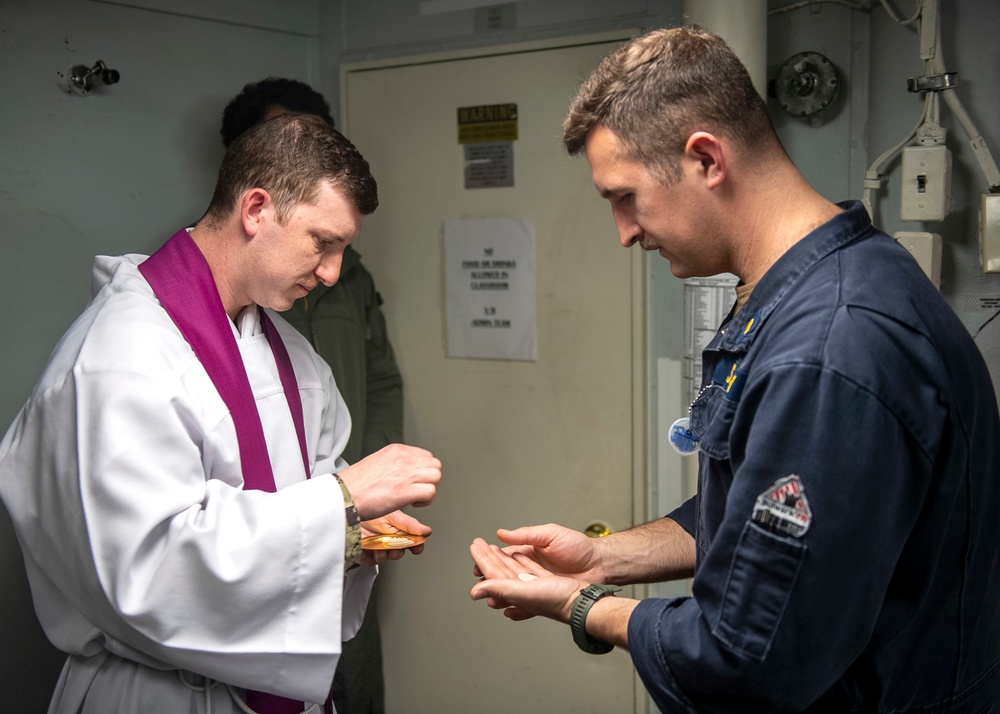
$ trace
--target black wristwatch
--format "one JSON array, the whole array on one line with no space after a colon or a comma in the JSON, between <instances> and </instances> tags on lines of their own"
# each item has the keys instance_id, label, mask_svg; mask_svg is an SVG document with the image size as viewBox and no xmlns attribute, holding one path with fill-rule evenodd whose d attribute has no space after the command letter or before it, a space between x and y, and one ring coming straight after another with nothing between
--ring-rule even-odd
<instances>
[{"instance_id":1,"label":"black wristwatch","mask_svg":"<svg viewBox=\"0 0 1000 714\"><path fill-rule=\"evenodd\" d=\"M614 649L614 645L592 638L587 632L585 626L587 615L590 609L596 601L606 596L612 595L622 589L616 586L599 584L592 584L581 590L571 609L570 625L574 642L585 652L592 654L605 654Z\"/></svg>"}]
</instances>

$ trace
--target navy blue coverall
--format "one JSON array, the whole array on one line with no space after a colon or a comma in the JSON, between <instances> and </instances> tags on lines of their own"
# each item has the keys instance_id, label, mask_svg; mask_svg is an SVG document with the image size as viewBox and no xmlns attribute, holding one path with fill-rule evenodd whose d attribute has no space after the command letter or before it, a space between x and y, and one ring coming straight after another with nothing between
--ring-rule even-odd
<instances>
[{"instance_id":1,"label":"navy blue coverall","mask_svg":"<svg viewBox=\"0 0 1000 714\"><path fill-rule=\"evenodd\" d=\"M694 536L698 552L691 598L641 601L629 621L630 654L645 685L662 711L749 712L815 711L942 712L997 711L1000 703L1000 420L988 370L971 336L904 248L874 227L861 203L847 203L845 211L804 238L779 259L758 283L743 309L727 320L703 354L703 391L690 410L691 428L700 437L698 496L669 515Z\"/></svg>"}]
</instances>

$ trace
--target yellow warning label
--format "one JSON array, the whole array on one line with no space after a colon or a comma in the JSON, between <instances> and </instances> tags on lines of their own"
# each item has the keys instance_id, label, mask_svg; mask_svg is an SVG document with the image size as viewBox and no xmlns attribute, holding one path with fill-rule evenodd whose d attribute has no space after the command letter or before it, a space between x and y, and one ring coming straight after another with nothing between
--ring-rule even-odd
<instances>
[{"instance_id":1,"label":"yellow warning label","mask_svg":"<svg viewBox=\"0 0 1000 714\"><path fill-rule=\"evenodd\" d=\"M486 105L457 108L458 140L460 144L513 141L518 139L517 105L513 103L507 104Z\"/></svg>"}]
</instances>

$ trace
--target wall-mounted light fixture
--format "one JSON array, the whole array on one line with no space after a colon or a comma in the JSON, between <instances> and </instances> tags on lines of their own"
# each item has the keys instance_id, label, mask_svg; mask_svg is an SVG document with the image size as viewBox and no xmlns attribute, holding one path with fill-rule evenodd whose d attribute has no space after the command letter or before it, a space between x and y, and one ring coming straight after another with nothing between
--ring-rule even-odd
<instances>
[{"instance_id":1,"label":"wall-mounted light fixture","mask_svg":"<svg viewBox=\"0 0 1000 714\"><path fill-rule=\"evenodd\" d=\"M120 79L119 71L108 68L102 60L98 60L93 67L89 68L85 65L76 65L71 68L68 80L69 89L74 93L81 96L89 94L94 85L95 76L106 85L116 84Z\"/></svg>"}]
</instances>

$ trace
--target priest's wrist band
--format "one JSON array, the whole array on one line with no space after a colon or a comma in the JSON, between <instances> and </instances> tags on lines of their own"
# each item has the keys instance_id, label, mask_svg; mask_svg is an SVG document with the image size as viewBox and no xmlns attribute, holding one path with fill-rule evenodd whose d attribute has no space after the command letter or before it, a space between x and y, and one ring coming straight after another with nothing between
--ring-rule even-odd
<instances>
[{"instance_id":1,"label":"priest's wrist band","mask_svg":"<svg viewBox=\"0 0 1000 714\"><path fill-rule=\"evenodd\" d=\"M360 557L362 552L361 543L361 537L360 516L349 490L337 474L333 474L342 491L345 509L345 520L346 524L344 566L345 571L354 565Z\"/></svg>"},{"instance_id":2,"label":"priest's wrist band","mask_svg":"<svg viewBox=\"0 0 1000 714\"><path fill-rule=\"evenodd\" d=\"M592 637L588 634L585 627L587 616L592 606L600 599L618 592L622 589L616 586L599 584L592 584L581 590L579 595L574 602L571 610L570 625L574 641L583 651L592 654L604 654L613 650L615 646Z\"/></svg>"}]
</instances>

